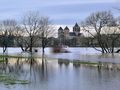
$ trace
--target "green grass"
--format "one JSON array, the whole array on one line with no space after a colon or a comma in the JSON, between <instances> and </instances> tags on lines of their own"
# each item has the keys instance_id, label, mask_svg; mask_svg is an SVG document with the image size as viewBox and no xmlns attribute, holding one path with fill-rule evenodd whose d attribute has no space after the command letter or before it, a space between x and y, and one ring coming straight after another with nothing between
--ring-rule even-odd
<instances>
[{"instance_id":1,"label":"green grass","mask_svg":"<svg viewBox=\"0 0 120 90\"><path fill-rule=\"evenodd\" d=\"M4 60L0 59L0 63L4 62Z\"/></svg>"},{"instance_id":2,"label":"green grass","mask_svg":"<svg viewBox=\"0 0 120 90\"><path fill-rule=\"evenodd\" d=\"M73 64L83 64L94 65L98 65L100 63L96 62L90 62L78 61L72 61Z\"/></svg>"},{"instance_id":3,"label":"green grass","mask_svg":"<svg viewBox=\"0 0 120 90\"><path fill-rule=\"evenodd\" d=\"M0 58L6 57L7 58L27 58L22 56L17 56L9 55L0 55Z\"/></svg>"},{"instance_id":4,"label":"green grass","mask_svg":"<svg viewBox=\"0 0 120 90\"><path fill-rule=\"evenodd\" d=\"M36 57L31 57L33 56L26 57L28 56L24 57L26 56L19 56L7 55L0 55L0 59L5 58L3 57L10 58L38 58Z\"/></svg>"},{"instance_id":5,"label":"green grass","mask_svg":"<svg viewBox=\"0 0 120 90\"><path fill-rule=\"evenodd\" d=\"M19 84L28 84L31 83L27 80L19 80L14 77L13 77L10 75L6 75L2 74L1 76L0 74L0 83L2 83L6 85L10 85Z\"/></svg>"},{"instance_id":6,"label":"green grass","mask_svg":"<svg viewBox=\"0 0 120 90\"><path fill-rule=\"evenodd\" d=\"M87 62L83 61L75 60L74 61L64 60L59 60L59 62L63 63L67 63L80 64L85 64L94 65L98 65L100 63L98 62L93 62L85 61Z\"/></svg>"}]
</instances>

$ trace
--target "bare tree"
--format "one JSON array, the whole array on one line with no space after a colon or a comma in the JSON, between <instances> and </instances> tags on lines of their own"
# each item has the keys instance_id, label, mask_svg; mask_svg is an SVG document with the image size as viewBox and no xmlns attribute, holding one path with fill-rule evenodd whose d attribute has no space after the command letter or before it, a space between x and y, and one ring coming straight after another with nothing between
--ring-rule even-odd
<instances>
[{"instance_id":1,"label":"bare tree","mask_svg":"<svg viewBox=\"0 0 120 90\"><path fill-rule=\"evenodd\" d=\"M52 37L54 35L55 37L55 31L53 26L50 21L48 17L42 17L41 20L41 34L40 38L42 39L42 50L43 54L45 51L44 50L47 45L49 41L48 42L48 37Z\"/></svg>"},{"instance_id":2,"label":"bare tree","mask_svg":"<svg viewBox=\"0 0 120 90\"><path fill-rule=\"evenodd\" d=\"M21 48L22 51L27 51L29 47L27 41L26 37L27 39L25 31L20 27L22 26L17 26L14 32L15 40L15 45Z\"/></svg>"},{"instance_id":3,"label":"bare tree","mask_svg":"<svg viewBox=\"0 0 120 90\"><path fill-rule=\"evenodd\" d=\"M1 21L0 26L0 33L2 38L2 42L3 52L4 53L9 45L10 38L14 36L14 29L16 28L17 22L16 21L11 19L9 19Z\"/></svg>"},{"instance_id":4,"label":"bare tree","mask_svg":"<svg viewBox=\"0 0 120 90\"><path fill-rule=\"evenodd\" d=\"M110 11L104 11L100 12L97 12L92 14L86 18L87 19L83 22L82 23L83 30L87 32L92 36L94 40L91 41L92 44L95 49L102 52L103 53L112 53L114 52L114 48L116 40L119 38L118 29L116 29L117 24L115 19ZM94 46L94 41L97 40L98 46L102 49L99 49L95 47Z\"/></svg>"},{"instance_id":5,"label":"bare tree","mask_svg":"<svg viewBox=\"0 0 120 90\"><path fill-rule=\"evenodd\" d=\"M24 16L23 20L23 24L22 29L25 30L26 36L26 43L28 46L30 52L32 52L33 47L37 46L36 45L36 44L40 44L40 40L41 38L42 42L41 41L43 49L45 48L47 41L46 42L46 37L48 37L51 33L51 28L50 30L51 26L50 23L48 22L50 22L48 18L49 17L44 17L40 16L38 12L29 12ZM43 51L44 53L44 50Z\"/></svg>"},{"instance_id":6,"label":"bare tree","mask_svg":"<svg viewBox=\"0 0 120 90\"><path fill-rule=\"evenodd\" d=\"M33 47L34 47L37 40L35 37L37 37L39 35L41 28L41 23L40 25L41 18L37 12L30 12L26 14L23 18L23 24L22 28L24 29L26 34L26 38L24 39L26 39L26 43L29 48L29 51L32 52Z\"/></svg>"}]
</instances>

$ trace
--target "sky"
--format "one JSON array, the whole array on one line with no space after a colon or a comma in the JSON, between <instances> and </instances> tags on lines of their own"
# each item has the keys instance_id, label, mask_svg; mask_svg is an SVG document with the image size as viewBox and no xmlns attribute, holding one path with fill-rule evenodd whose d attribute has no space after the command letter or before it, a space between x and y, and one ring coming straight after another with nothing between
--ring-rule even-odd
<instances>
[{"instance_id":1,"label":"sky","mask_svg":"<svg viewBox=\"0 0 120 90\"><path fill-rule=\"evenodd\" d=\"M29 11L39 11L39 13L43 16L48 16L52 22L53 24L60 25L73 25L77 22L79 23L92 13L95 12L100 11L111 10L115 17L120 16L120 11L119 11L114 8L120 8L120 0L0 0L0 20L9 19L15 19L19 21L21 20L21 18L24 14L25 13Z\"/></svg>"}]
</instances>

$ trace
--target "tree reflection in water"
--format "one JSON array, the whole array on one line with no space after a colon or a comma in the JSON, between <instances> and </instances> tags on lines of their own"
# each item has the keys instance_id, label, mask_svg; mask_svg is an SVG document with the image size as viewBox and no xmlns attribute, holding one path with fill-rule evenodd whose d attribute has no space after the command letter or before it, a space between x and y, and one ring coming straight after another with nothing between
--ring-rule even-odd
<instances>
[{"instance_id":1,"label":"tree reflection in water","mask_svg":"<svg viewBox=\"0 0 120 90\"><path fill-rule=\"evenodd\" d=\"M48 70L47 63L45 55L41 55L43 56L41 58L37 58L32 55L28 58L12 58L4 57L5 61L7 60L7 63L5 62L0 63L0 74L9 74L13 76L15 76L20 79L25 80L27 79L28 80L33 84L31 85L36 84L38 84L42 82L48 81ZM48 67L51 69L53 68ZM49 72L50 74L50 71ZM52 74L52 71L51 72Z\"/></svg>"},{"instance_id":2,"label":"tree reflection in water","mask_svg":"<svg viewBox=\"0 0 120 90\"><path fill-rule=\"evenodd\" d=\"M58 59L58 63L60 67L61 66L64 64L67 68L69 66L70 62L68 59Z\"/></svg>"},{"instance_id":3,"label":"tree reflection in water","mask_svg":"<svg viewBox=\"0 0 120 90\"><path fill-rule=\"evenodd\" d=\"M33 55L32 55L28 58L11 58L5 57L3 58L9 61L7 62L1 62L0 65L0 75L5 74L9 74L13 76L19 80L26 80L30 81L30 83L26 85L13 85L15 89L13 90L19 90L21 87L21 90L48 90L48 89L52 90L56 90L60 89L65 90L67 89L72 90L85 90L86 88L88 89L93 87L93 83L95 87L95 89L98 88L98 90L101 90L105 88L103 88L101 89L102 86L106 86L106 80L109 85L109 87L113 89L111 85L113 85L111 82L114 78L117 82L115 84L119 83L119 76L120 72L116 71L116 72L110 69L105 69L107 64L107 68L109 66L113 66L113 64L111 63L101 63L101 70L100 68L99 70L97 65L93 63L89 64L89 62L81 62L77 60L76 61L70 61L66 59L58 59L58 62L56 59L53 61L49 58L48 60L45 55L41 55L43 56L41 58L37 58ZM115 63L114 68L120 67L120 65L117 66ZM10 90L5 87L4 88L0 90ZM86 85L86 87L83 86ZM92 80L92 84L91 82ZM101 86L99 86L100 84ZM61 87L62 85L62 89ZM116 90L116 88L114 89Z\"/></svg>"}]
</instances>

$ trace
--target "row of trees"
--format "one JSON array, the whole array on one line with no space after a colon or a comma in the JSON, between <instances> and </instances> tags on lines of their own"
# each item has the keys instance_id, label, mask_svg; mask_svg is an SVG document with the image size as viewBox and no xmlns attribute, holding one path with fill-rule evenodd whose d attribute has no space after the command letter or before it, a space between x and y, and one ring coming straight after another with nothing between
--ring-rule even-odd
<instances>
[{"instance_id":1,"label":"row of trees","mask_svg":"<svg viewBox=\"0 0 120 90\"><path fill-rule=\"evenodd\" d=\"M119 44L117 43L120 42L120 17L115 18L111 12L109 11L103 11L101 12L97 12L93 13L84 20L81 24L82 27L84 31L88 33L91 38L87 38L90 39L91 45L97 50L102 52L103 53L113 53L115 52L114 48L115 50L115 45ZM99 49L95 47L96 43L99 45L97 46L101 48Z\"/></svg>"},{"instance_id":2,"label":"row of trees","mask_svg":"<svg viewBox=\"0 0 120 90\"><path fill-rule=\"evenodd\" d=\"M40 16L38 12L29 12L25 14L22 19L20 24L18 24L16 20L10 19L4 20L0 22L0 37L1 35L0 39L2 39L2 43L3 51L4 53L9 45L10 38L15 38L15 41L13 42L16 42L17 46L22 47L20 48L24 51L28 51L32 52L33 48L34 47L39 44L41 44L42 48L43 48L43 52L44 52L44 48L46 47L48 40L47 42L47 38L54 34L54 30L53 26L50 21L48 17L46 17Z\"/></svg>"},{"instance_id":3,"label":"row of trees","mask_svg":"<svg viewBox=\"0 0 120 90\"><path fill-rule=\"evenodd\" d=\"M17 46L22 47L20 48L24 51L28 51L32 52L33 48L33 47L37 46L41 44L43 52L44 52L44 49L49 42L50 40L47 38L55 35L55 31L53 26L50 21L48 17L46 17L40 16L38 12L28 12L28 13L24 15L22 19L20 24L18 24L16 20L7 19L0 22L0 42L2 43L3 51L4 53L9 45L10 46L11 39L14 38L15 41L11 41L14 42L16 42ZM115 18L111 12L109 11L101 11L103 12L99 12L93 13L84 20L81 24L82 30L83 30L88 33L90 38L86 38L89 39L91 40L88 40L95 49L100 51L103 53L113 53L115 47L118 42L120 42L120 18ZM96 44L97 42L97 46L101 48L100 49L96 48ZM80 40L81 42L82 44L82 40ZM85 39L84 41L86 41ZM84 37L83 38L84 40Z\"/></svg>"}]
</instances>

